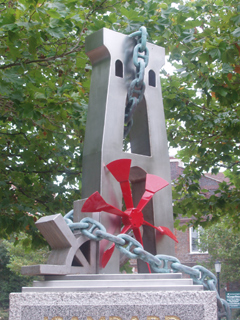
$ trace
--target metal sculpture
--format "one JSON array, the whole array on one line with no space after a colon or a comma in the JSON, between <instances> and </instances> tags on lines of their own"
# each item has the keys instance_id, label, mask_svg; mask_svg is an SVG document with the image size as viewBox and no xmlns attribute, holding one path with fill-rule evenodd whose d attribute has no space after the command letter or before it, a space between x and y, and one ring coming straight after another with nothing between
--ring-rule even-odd
<instances>
[{"instance_id":1,"label":"metal sculpture","mask_svg":"<svg viewBox=\"0 0 240 320\"><path fill-rule=\"evenodd\" d=\"M170 184L170 165L168 155L166 134L160 82L158 72L164 63L164 49L146 42L147 30L143 27L129 37L107 29L102 29L88 37L86 43L86 51L93 65L91 89L83 157L83 183L82 194L85 199L74 202L74 212L70 211L64 218L59 214L40 218L36 224L52 248L48 264L23 267L22 274L60 275L79 273L102 273L101 268L109 264L106 272L117 273L119 266L118 255L111 259L115 246L130 258L143 259L156 272L185 272L191 276L195 284L201 284L208 290L216 291L216 277L205 268L198 266L191 268L183 265L173 256L174 248L172 240L178 241L170 229L173 229L172 201ZM231 319L228 304L217 295L219 313L217 317ZM130 135L131 153L124 152L122 146L122 137ZM169 237L156 238L154 230ZM98 267L99 253L103 252L102 265ZM82 247L88 242L88 258ZM142 264L138 264L138 272L146 271ZM122 211L122 194L127 209ZM121 218L124 226L118 236L113 235L120 231ZM126 234L132 228L135 239ZM145 228L143 238L140 231L141 226ZM103 244L100 248L96 246L99 242ZM114 243L109 247L109 241ZM130 182L133 188L131 193ZM134 64L136 71L132 69Z\"/></svg>"},{"instance_id":2,"label":"metal sculpture","mask_svg":"<svg viewBox=\"0 0 240 320\"><path fill-rule=\"evenodd\" d=\"M153 254L159 253L174 255L174 243L170 238L159 236L165 233L174 238L172 233L173 227L170 168L160 81L158 74L160 69L164 63L164 49L146 41L147 33L145 27L129 36L103 28L86 38L86 52L92 63L92 73L88 112L83 154L82 199L74 202L74 212L66 215L65 220L71 229L84 217L93 218L105 226L108 233L113 234L119 234L121 227L121 216L125 225L124 232L131 226L137 238L144 244L144 248ZM56 269L56 274L75 273L77 269L68 266L78 267L81 273L119 273L119 254L111 248L107 240L101 241L99 245L87 240L82 234L73 234L77 241L70 240L66 226L62 223L56 226L55 216L39 219L37 226L42 233L46 237L54 252L49 258L47 272L53 274ZM99 212L89 207L82 212L82 208L86 199L97 191L102 199L116 208L122 214L109 214L106 210ZM121 168L112 168L105 165L122 158L129 162L121 161L117 164L129 163L127 175L126 179L130 181L132 189L132 199L129 191L125 193L125 183L122 178ZM63 248L52 239L51 229L56 233L57 228L66 240L63 244ZM128 133L130 128L129 143L131 147L131 152L124 152L123 147L123 137ZM153 176L161 177L161 183L153 192L150 185L154 180ZM122 194L118 181L119 177L127 207L127 211L122 211ZM137 268L140 273L148 271L145 263L140 263ZM60 255L68 256L67 251L72 252L68 262ZM37 268L38 274L44 274L44 268ZM143 236L138 232L141 224L143 228ZM31 273L37 269L33 267L27 270ZM146 183L148 192L141 198L145 191ZM160 192L151 197L159 187ZM76 247L77 242L82 245L80 249ZM103 265L99 265L99 261L104 261ZM62 268L54 267L62 264ZM106 265L104 272L101 268ZM161 232L155 233L155 229ZM81 250L82 258L79 253Z\"/></svg>"},{"instance_id":3,"label":"metal sculpture","mask_svg":"<svg viewBox=\"0 0 240 320\"><path fill-rule=\"evenodd\" d=\"M132 163L129 177L132 187L133 203L136 208L145 189L146 173L161 177L170 184L154 196L143 210L144 220L155 226L162 225L173 231L173 222L170 169L164 112L163 110L159 72L164 63L164 48L146 42L147 52L141 52L141 43L138 43L139 33L128 36L104 28L89 36L86 40L86 52L92 62L92 71L88 113L85 136L83 156L82 197L86 199L97 190L106 202L111 204L120 210L122 209L122 193L118 183L106 167L107 164L118 159L131 159ZM144 248L153 254L160 253L174 255L174 242L168 237L156 237L154 229L144 224L143 240ZM121 221L119 216L110 215L105 212L94 214L94 218L102 223L109 233L116 234L120 233ZM115 250L104 271L101 266L97 266L97 273L119 273L119 254ZM123 137L126 126L124 124L129 112L132 114L133 122L129 136L129 143L131 147L131 152L124 152L123 147ZM131 100L131 92L137 90L143 80L145 84L145 91L139 97L138 105L133 114L131 109L135 103L126 109L126 102ZM144 63L144 76L135 65L133 59L135 51L137 62L149 52L148 64ZM110 244L106 241L102 241L96 251L96 264L102 260L102 256ZM74 222L78 222L82 217L82 213L78 206L80 202L76 201L74 205ZM139 262L138 267L139 272L148 272L146 264ZM134 80L136 85L133 90L131 85ZM133 92L132 99L136 96L137 92ZM92 217L91 211L88 216Z\"/></svg>"},{"instance_id":4,"label":"metal sculpture","mask_svg":"<svg viewBox=\"0 0 240 320\"><path fill-rule=\"evenodd\" d=\"M121 231L122 234L127 233L131 228L136 239L143 245L142 237L140 229L141 225L146 225L156 229L162 235L166 235L178 242L174 234L167 227L161 226L155 226L145 220L142 211L143 209L152 198L154 194L168 185L168 182L157 176L149 174L146 175L146 180L145 191L140 200L136 208L135 208L133 203L129 179L131 164L131 159L120 159L110 163L106 166L113 176L120 184L126 208L127 210L123 211L105 202L105 201L98 192L93 193L85 202L82 208L82 212L97 212L104 211L121 217L124 226ZM112 255L115 247L114 243L104 252L101 263L103 268L105 267ZM77 227L77 223L76 225L72 227ZM149 270L151 272L150 267Z\"/></svg>"}]
</instances>

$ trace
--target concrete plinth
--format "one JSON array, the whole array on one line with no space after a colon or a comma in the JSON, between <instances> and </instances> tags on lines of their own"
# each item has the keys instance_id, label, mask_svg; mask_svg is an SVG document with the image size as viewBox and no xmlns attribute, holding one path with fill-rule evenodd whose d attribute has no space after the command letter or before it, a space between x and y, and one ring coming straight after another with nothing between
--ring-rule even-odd
<instances>
[{"instance_id":1,"label":"concrete plinth","mask_svg":"<svg viewBox=\"0 0 240 320\"><path fill-rule=\"evenodd\" d=\"M164 280L167 284L167 278L155 280L159 282L159 291L155 287L152 291L150 285L148 288L141 283L139 287L133 285L133 281L129 279L129 287L123 286L117 291L113 291L117 287L116 283L112 286L103 286L95 285L89 286L89 290L80 291L76 282L81 280L72 279L76 286L70 285L68 279L66 282L66 293L63 288L58 279L54 286L51 279L43 292L43 285L40 283L29 291L24 289L22 293L12 293L10 296L10 316L9 320L111 320L217 320L217 311L216 292L198 290L185 291L188 284L181 284L182 289L176 288L179 291L174 291L174 283L177 284L178 279L173 280L173 284L170 291L164 285ZM163 287L160 286L162 281ZM103 278L103 282L107 280Z\"/></svg>"}]
</instances>

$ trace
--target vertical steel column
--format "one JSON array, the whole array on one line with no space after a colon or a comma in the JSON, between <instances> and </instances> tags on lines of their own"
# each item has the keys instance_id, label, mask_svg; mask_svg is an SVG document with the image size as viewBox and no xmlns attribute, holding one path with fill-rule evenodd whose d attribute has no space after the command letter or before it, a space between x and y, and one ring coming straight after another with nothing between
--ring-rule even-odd
<instances>
[{"instance_id":1,"label":"vertical steel column","mask_svg":"<svg viewBox=\"0 0 240 320\"><path fill-rule=\"evenodd\" d=\"M83 166L82 197L86 198L98 190L105 200L118 208L122 208L122 195L119 185L106 168L105 165L114 160L122 158L132 158L132 167L130 175L132 184L134 203L138 202L144 189L145 172L157 175L168 181L170 185L154 195L153 199L143 211L145 219L157 226L161 225L173 230L173 222L171 188L170 170L164 112L163 108L159 72L164 63L165 56L164 48L148 43L149 55L149 63L145 71L145 78L146 88L144 98L138 107L134 115L134 124L131 130L130 139L132 153L122 152L125 108L128 84L133 78L135 68L132 62L132 54L135 41L127 36L104 28L86 38L86 52L90 59L93 66L83 156ZM174 255L174 241L166 236L158 236L152 228L144 227L143 241L145 249L154 254L159 253L163 254ZM120 221L118 217L102 212L97 218L106 228L108 232L118 234L120 230ZM112 273L119 273L119 254L116 249L105 270L97 270L97 272ZM145 263L138 266L140 272L148 272ZM100 241L100 256L106 246L106 242ZM123 75L121 71L121 63L123 67ZM98 251L96 257L98 263Z\"/></svg>"}]
</instances>

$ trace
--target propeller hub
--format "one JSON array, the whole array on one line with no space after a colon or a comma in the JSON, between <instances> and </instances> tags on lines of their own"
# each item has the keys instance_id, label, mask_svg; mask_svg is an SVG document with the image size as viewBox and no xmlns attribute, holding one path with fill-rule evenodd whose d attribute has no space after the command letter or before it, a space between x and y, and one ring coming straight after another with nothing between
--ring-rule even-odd
<instances>
[{"instance_id":1,"label":"propeller hub","mask_svg":"<svg viewBox=\"0 0 240 320\"><path fill-rule=\"evenodd\" d=\"M143 213L139 210L135 208L130 208L132 209L128 209L124 212L128 214L128 217L124 217L123 219L123 223L126 225L130 225L135 228L137 228L141 227L144 221Z\"/></svg>"}]
</instances>

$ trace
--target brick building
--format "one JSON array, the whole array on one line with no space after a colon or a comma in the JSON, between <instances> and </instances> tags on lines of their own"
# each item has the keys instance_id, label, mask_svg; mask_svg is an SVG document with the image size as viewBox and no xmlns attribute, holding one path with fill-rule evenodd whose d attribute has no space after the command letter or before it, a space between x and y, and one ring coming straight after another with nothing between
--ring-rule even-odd
<instances>
[{"instance_id":1,"label":"brick building","mask_svg":"<svg viewBox=\"0 0 240 320\"><path fill-rule=\"evenodd\" d=\"M187 265L191 267L202 261L206 261L208 258L208 252L201 252L198 247L200 229L195 231L192 227L183 232L175 229L175 234L179 242L179 243L175 245L175 254L177 258L182 262L180 263ZM218 184L223 181L228 181L228 178L225 177L223 173L219 172L217 175L207 174L201 177L200 182L201 189L207 189L208 191L206 194L207 197L213 194L218 188ZM182 162L178 159L170 158L171 172L171 179L174 180L184 173L183 172L184 168ZM188 217L180 219L180 224L184 225L188 221Z\"/></svg>"},{"instance_id":2,"label":"brick building","mask_svg":"<svg viewBox=\"0 0 240 320\"><path fill-rule=\"evenodd\" d=\"M179 259L182 264L192 267L195 265L208 260L209 256L207 252L201 252L198 247L199 237L199 230L193 230L193 228L190 228L183 232L175 229L175 234L179 242L175 244L175 256ZM229 182L227 178L221 172L216 175L206 174L201 177L200 182L201 189L207 189L206 197L212 195L214 191L218 189L218 184L223 181ZM180 160L172 158L170 158L171 172L171 178L172 180L176 179L183 174L184 167ZM226 283L228 284L221 283L221 297L225 298L226 291L235 292L240 292L240 282L235 282L233 283ZM240 315L239 309L232 309L233 319L239 319L234 317L235 316ZM180 224L184 225L188 221L188 217L180 219ZM183 274L183 277L188 277L188 276Z\"/></svg>"}]
</instances>

